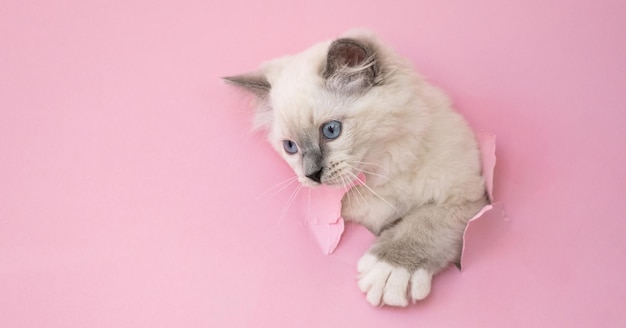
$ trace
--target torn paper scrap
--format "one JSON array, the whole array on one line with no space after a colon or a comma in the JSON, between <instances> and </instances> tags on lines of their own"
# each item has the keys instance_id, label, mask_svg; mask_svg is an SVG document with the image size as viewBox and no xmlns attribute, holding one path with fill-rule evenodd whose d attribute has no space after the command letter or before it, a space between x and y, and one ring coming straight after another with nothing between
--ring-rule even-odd
<instances>
[{"instance_id":1,"label":"torn paper scrap","mask_svg":"<svg viewBox=\"0 0 626 328\"><path fill-rule=\"evenodd\" d=\"M325 186L312 188L302 193L303 198L308 197L308 199L304 199L306 211L307 223L313 236L325 254L331 254L336 248L340 240L344 230L344 221L341 217L341 200L345 192L344 188L340 188Z\"/></svg>"},{"instance_id":2,"label":"torn paper scrap","mask_svg":"<svg viewBox=\"0 0 626 328\"><path fill-rule=\"evenodd\" d=\"M497 204L494 204L493 193L493 182L494 170L496 162L496 157L495 153L496 147L495 141L496 139L495 135L489 134L481 133L477 135L477 137L481 153L482 165L482 172L485 180L485 184L490 204L489 204L484 207L473 217L469 220L464 232L462 253L460 259L459 268L463 267L465 256L464 256L466 247L468 243L472 238L471 227L474 222L480 218L485 216L486 213L492 211ZM501 210L493 213L499 219L503 219L505 211Z\"/></svg>"}]
</instances>

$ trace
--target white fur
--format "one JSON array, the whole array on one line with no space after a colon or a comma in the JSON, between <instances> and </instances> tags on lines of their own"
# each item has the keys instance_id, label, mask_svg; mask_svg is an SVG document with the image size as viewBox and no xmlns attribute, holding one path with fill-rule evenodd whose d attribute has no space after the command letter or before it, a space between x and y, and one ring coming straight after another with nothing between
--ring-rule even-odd
<instances>
[{"instance_id":1,"label":"white fur","mask_svg":"<svg viewBox=\"0 0 626 328\"><path fill-rule=\"evenodd\" d=\"M366 299L374 306L384 305L397 306L408 306L409 297L414 301L423 300L430 292L432 275L423 269L417 269L412 275L407 269L400 267L395 267L383 261L378 260L377 256L367 253L358 262L358 269L359 275L358 282L358 286L361 291L367 294Z\"/></svg>"},{"instance_id":2,"label":"white fur","mask_svg":"<svg viewBox=\"0 0 626 328\"><path fill-rule=\"evenodd\" d=\"M369 253L365 253L360 259L357 264L357 271L359 274L364 273L370 270L378 261L377 257Z\"/></svg>"},{"instance_id":3,"label":"white fur","mask_svg":"<svg viewBox=\"0 0 626 328\"><path fill-rule=\"evenodd\" d=\"M432 275L425 270L421 268L415 271L411 277L411 289L410 293L413 301L421 300L425 298L429 295L431 288Z\"/></svg>"},{"instance_id":4,"label":"white fur","mask_svg":"<svg viewBox=\"0 0 626 328\"><path fill-rule=\"evenodd\" d=\"M358 286L360 290L367 294L366 298L373 306L382 305L381 302L383 298L385 290L385 286L388 278L392 273L394 269L391 265L384 262L376 262L370 269L360 274L358 282Z\"/></svg>"},{"instance_id":5,"label":"white fur","mask_svg":"<svg viewBox=\"0 0 626 328\"><path fill-rule=\"evenodd\" d=\"M403 268L394 268L387 280L385 287L383 298L383 302L388 305L395 306L408 306L407 293L407 289L411 276L407 269Z\"/></svg>"}]
</instances>

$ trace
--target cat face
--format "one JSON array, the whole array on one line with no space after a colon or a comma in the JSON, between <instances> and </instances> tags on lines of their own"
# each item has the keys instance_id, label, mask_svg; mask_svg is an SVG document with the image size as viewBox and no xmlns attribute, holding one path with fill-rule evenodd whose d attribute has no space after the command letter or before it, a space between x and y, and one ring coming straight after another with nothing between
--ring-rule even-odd
<instances>
[{"instance_id":1,"label":"cat face","mask_svg":"<svg viewBox=\"0 0 626 328\"><path fill-rule=\"evenodd\" d=\"M302 184L308 186L325 185L349 185L362 172L368 170L376 171L381 165L378 150L397 133L395 128L398 117L390 117L384 106L384 92L378 87L382 84L381 61L372 44L352 38L344 38L329 42L323 43L297 55L278 59L265 64L259 72L226 78L224 79L257 95L257 125L267 128L269 142L293 169Z\"/></svg>"},{"instance_id":2,"label":"cat face","mask_svg":"<svg viewBox=\"0 0 626 328\"><path fill-rule=\"evenodd\" d=\"M288 107L278 107L273 125L268 136L270 142L292 168L299 178L300 182L307 186L314 186L319 184L336 185L346 185L355 179L366 148L363 144L364 139L361 135L358 116L352 113L348 105L340 106L334 105L328 99L329 95L318 95L325 92L317 89L318 96L305 97L312 100L302 103L290 102ZM281 109L294 107L301 109L296 111Z\"/></svg>"}]
</instances>

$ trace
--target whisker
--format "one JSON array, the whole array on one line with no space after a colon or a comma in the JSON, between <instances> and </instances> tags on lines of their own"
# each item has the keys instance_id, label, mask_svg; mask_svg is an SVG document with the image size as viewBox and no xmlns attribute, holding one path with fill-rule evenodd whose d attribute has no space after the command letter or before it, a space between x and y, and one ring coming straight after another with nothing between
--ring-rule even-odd
<instances>
[{"instance_id":1,"label":"whisker","mask_svg":"<svg viewBox=\"0 0 626 328\"><path fill-rule=\"evenodd\" d=\"M362 164L367 165L376 166L382 169L386 169L381 165L376 163L360 161L353 161L347 160L345 161L349 163Z\"/></svg>"},{"instance_id":2,"label":"whisker","mask_svg":"<svg viewBox=\"0 0 626 328\"><path fill-rule=\"evenodd\" d=\"M345 164L349 167L357 171L375 176L377 176L385 179L388 181L392 181L392 179L384 175L369 171L361 169L357 167L353 166L349 164Z\"/></svg>"},{"instance_id":3,"label":"whisker","mask_svg":"<svg viewBox=\"0 0 626 328\"><path fill-rule=\"evenodd\" d=\"M260 199L268 193L273 190L279 188L281 188L274 192L268 197L268 201L274 197L285 189L291 185L296 181L297 181L298 176L293 176L269 188L265 191L256 197L256 201Z\"/></svg>"},{"instance_id":4,"label":"whisker","mask_svg":"<svg viewBox=\"0 0 626 328\"><path fill-rule=\"evenodd\" d=\"M368 174L374 176L380 177L390 182L395 186L399 188L400 190L405 191L406 189L402 186L397 183L387 176L373 172L367 171L351 165L349 164L345 164L349 167L353 169L362 173Z\"/></svg>"},{"instance_id":5,"label":"whisker","mask_svg":"<svg viewBox=\"0 0 626 328\"><path fill-rule=\"evenodd\" d=\"M359 196L363 202L370 210L370 211L374 211L373 210L371 206L365 197L361 192L357 186L352 182L351 183L353 184L353 188ZM351 173L350 173L353 177L355 175Z\"/></svg>"},{"instance_id":6,"label":"whisker","mask_svg":"<svg viewBox=\"0 0 626 328\"><path fill-rule=\"evenodd\" d=\"M299 191L304 187L300 183L297 187L291 194L282 210L280 215L278 224L280 225L285 217L289 209L295 200Z\"/></svg>"},{"instance_id":7,"label":"whisker","mask_svg":"<svg viewBox=\"0 0 626 328\"><path fill-rule=\"evenodd\" d=\"M368 186L357 176L354 173L350 172L348 173L356 178L356 180L357 180L361 182L363 186L369 190L369 191L380 199L389 206L397 213L399 213L395 206L394 206L385 199L378 194L374 191Z\"/></svg>"},{"instance_id":8,"label":"whisker","mask_svg":"<svg viewBox=\"0 0 626 328\"><path fill-rule=\"evenodd\" d=\"M341 181L343 185L345 192L345 194L348 200L349 205L352 209L352 205L349 190L348 185L346 182L344 177L342 176L340 176Z\"/></svg>"}]
</instances>

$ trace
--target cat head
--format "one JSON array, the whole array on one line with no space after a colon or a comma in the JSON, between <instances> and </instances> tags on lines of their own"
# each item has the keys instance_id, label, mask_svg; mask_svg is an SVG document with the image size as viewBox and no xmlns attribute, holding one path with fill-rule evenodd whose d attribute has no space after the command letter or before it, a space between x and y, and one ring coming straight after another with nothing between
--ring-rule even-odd
<instances>
[{"instance_id":1,"label":"cat head","mask_svg":"<svg viewBox=\"0 0 626 328\"><path fill-rule=\"evenodd\" d=\"M403 72L408 71L393 61L395 57L370 36L342 38L318 44L299 54L276 59L265 64L256 72L223 78L228 82L250 92L256 96L257 106L255 125L268 131L268 140L293 169L302 184L312 186L321 184L334 185L346 185L355 180L359 173L368 170L376 171L383 166L381 157L386 147L403 130L397 126L410 118L405 116L400 109L410 98L402 80Z\"/></svg>"}]
</instances>

